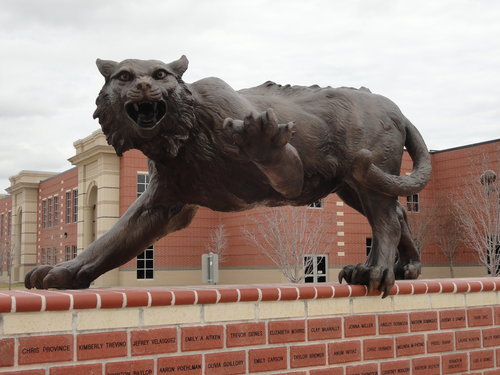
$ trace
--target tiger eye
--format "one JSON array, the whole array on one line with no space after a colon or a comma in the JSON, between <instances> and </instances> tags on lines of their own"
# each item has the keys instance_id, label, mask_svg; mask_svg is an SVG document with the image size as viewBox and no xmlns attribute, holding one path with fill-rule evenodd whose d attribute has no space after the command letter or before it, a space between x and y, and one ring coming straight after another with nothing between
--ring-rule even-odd
<instances>
[{"instance_id":1,"label":"tiger eye","mask_svg":"<svg viewBox=\"0 0 500 375\"><path fill-rule=\"evenodd\" d=\"M118 79L121 81L127 82L125 81L130 81L132 76L131 75L129 72L125 71L123 71L118 75Z\"/></svg>"},{"instance_id":2,"label":"tiger eye","mask_svg":"<svg viewBox=\"0 0 500 375\"><path fill-rule=\"evenodd\" d=\"M167 74L167 72L165 70L161 69L154 72L153 77L158 80L166 78Z\"/></svg>"}]
</instances>

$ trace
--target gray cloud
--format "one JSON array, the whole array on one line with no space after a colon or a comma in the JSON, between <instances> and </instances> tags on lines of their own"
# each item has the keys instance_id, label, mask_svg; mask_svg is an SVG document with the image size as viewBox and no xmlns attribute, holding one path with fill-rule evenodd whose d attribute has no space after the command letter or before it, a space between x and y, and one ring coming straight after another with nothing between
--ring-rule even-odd
<instances>
[{"instance_id":1,"label":"gray cloud","mask_svg":"<svg viewBox=\"0 0 500 375\"><path fill-rule=\"evenodd\" d=\"M394 100L422 132L430 148L441 149L499 137L500 79L500 51L497 46L500 35L500 3L488 1L458 1L444 0L436 2L378 0L366 1L317 0L313 1L284 0L240 2L226 0L196 1L65 0L3 0L0 4L0 51L2 62L0 73L0 190L10 185L5 178L27 168L61 171L71 167L66 159L74 154L72 143L98 128L98 124L91 119L95 97L103 82L94 65L96 57L118 60L129 58L154 58L170 61L185 53L192 63L184 78L189 82L208 76L219 76L237 89L256 85L268 80L292 84L367 87Z\"/></svg>"}]
</instances>

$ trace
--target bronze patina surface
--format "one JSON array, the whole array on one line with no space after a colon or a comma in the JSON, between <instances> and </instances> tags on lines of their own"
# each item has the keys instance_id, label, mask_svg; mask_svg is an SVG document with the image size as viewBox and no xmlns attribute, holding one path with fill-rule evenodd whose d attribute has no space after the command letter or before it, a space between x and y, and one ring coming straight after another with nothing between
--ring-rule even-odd
<instances>
[{"instance_id":1,"label":"bronze patina surface","mask_svg":"<svg viewBox=\"0 0 500 375\"><path fill-rule=\"evenodd\" d=\"M97 107L93 117L98 118L109 143L114 146L118 155L132 148L141 150L149 159L150 184L147 189L108 232L93 243L73 260L53 266L40 265L25 276L26 288L87 288L98 276L130 260L159 238L189 225L199 206L227 212L245 210L260 206L306 205L333 193L367 217L373 232L373 247L364 264L345 266L338 276L349 283L367 285L370 290L380 290L385 297L396 279L416 279L421 271L420 257L413 243L404 210L398 201L398 196L407 196L419 192L429 180L431 169L429 154L421 135L393 102L366 89L283 86L270 82L253 88L236 91L221 79L209 77L188 85L182 77L188 66L188 59L183 56L178 60L168 64L154 60L127 60L120 62L97 60L97 66L106 81L96 101ZM399 176L403 151L405 146L414 163L413 172L407 176Z\"/></svg>"}]
</instances>

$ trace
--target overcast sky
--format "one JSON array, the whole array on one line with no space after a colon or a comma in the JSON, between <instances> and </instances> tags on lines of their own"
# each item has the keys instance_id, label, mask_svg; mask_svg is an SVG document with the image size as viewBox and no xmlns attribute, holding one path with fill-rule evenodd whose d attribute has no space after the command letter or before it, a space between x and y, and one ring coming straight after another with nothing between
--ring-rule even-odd
<instances>
[{"instance_id":1,"label":"overcast sky","mask_svg":"<svg viewBox=\"0 0 500 375\"><path fill-rule=\"evenodd\" d=\"M442 149L500 138L500 1L418 0L371 0L357 1L335 0L314 1L276 0L261 1L212 0L208 1L178 0L105 1L101 0L1 0L0 9L0 194L10 184L7 178L23 170L63 171L72 167L67 159L74 155L73 141L87 136L100 126L92 118L95 98L104 81L95 67L96 58L119 60L130 58L157 59L168 62L187 54L191 64L183 79L190 83L207 76L219 76L236 89L254 86L270 80L283 84L366 87L395 101L410 120L420 129L430 149Z\"/></svg>"}]
</instances>

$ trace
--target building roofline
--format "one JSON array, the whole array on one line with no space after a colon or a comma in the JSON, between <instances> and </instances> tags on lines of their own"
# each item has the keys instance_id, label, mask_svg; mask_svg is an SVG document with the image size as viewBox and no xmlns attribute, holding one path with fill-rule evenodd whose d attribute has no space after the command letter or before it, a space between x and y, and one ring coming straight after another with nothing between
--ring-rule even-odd
<instances>
[{"instance_id":1,"label":"building roofline","mask_svg":"<svg viewBox=\"0 0 500 375\"><path fill-rule=\"evenodd\" d=\"M429 150L430 154L434 154L458 150L471 147L474 147L487 144L498 142L500 142L500 137L496 139L491 140L465 145L459 146L441 150Z\"/></svg>"},{"instance_id":2,"label":"building roofline","mask_svg":"<svg viewBox=\"0 0 500 375\"><path fill-rule=\"evenodd\" d=\"M53 179L58 177L63 174L71 171L78 168L77 166L74 166L66 170L56 174L52 176L40 181L40 183L42 183Z\"/></svg>"}]
</instances>

